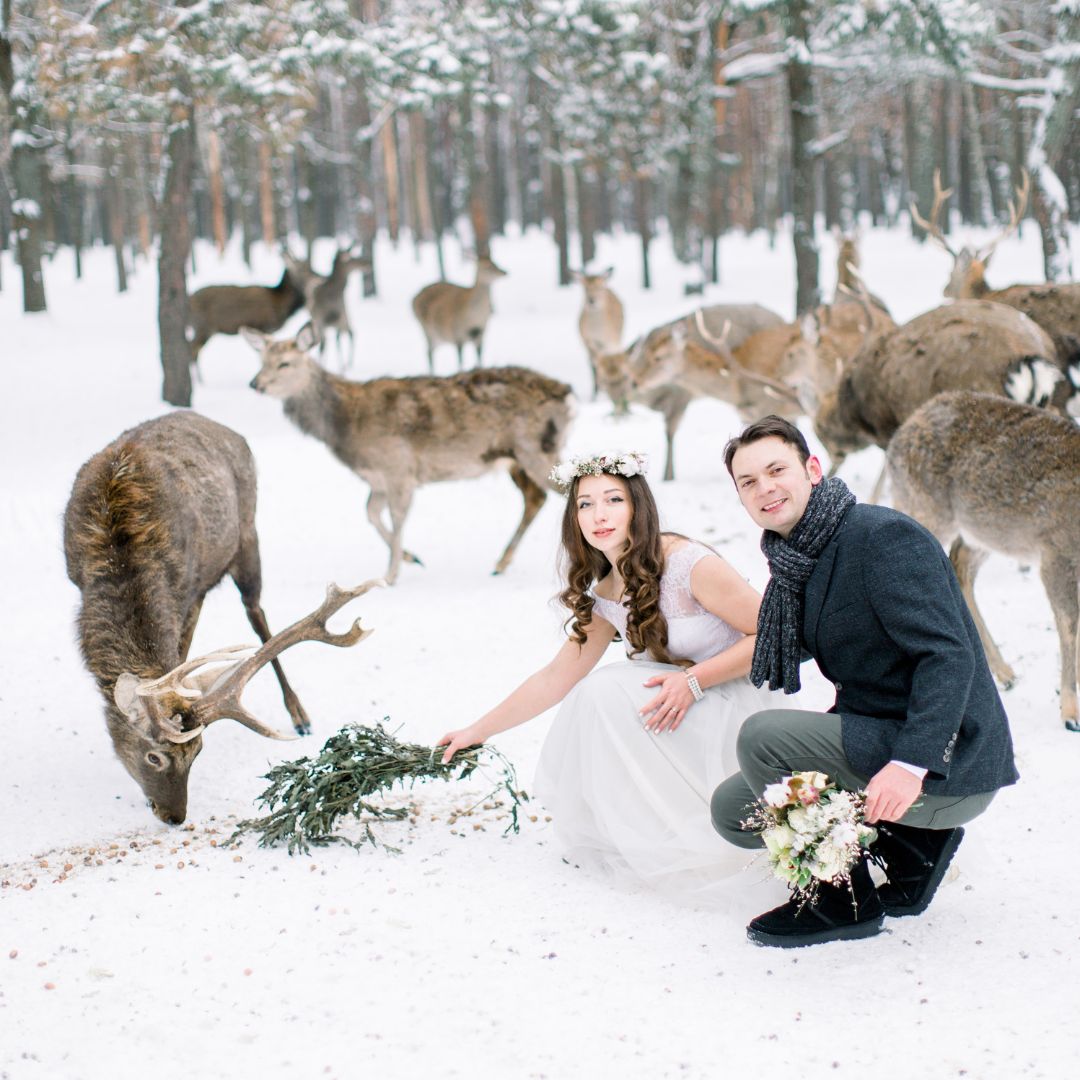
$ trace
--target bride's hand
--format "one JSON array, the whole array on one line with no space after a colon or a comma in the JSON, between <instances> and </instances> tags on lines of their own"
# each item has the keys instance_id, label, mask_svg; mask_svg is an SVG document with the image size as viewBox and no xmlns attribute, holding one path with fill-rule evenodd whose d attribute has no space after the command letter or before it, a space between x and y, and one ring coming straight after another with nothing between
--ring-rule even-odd
<instances>
[{"instance_id":1,"label":"bride's hand","mask_svg":"<svg viewBox=\"0 0 1080 1080\"><path fill-rule=\"evenodd\" d=\"M449 764L457 751L485 742L485 736L479 730L477 725L473 724L466 728L448 733L438 740L435 746L447 746L442 758L442 764Z\"/></svg>"},{"instance_id":2,"label":"bride's hand","mask_svg":"<svg viewBox=\"0 0 1080 1080\"><path fill-rule=\"evenodd\" d=\"M640 711L639 715L646 718L645 729L656 733L676 730L686 715L687 710L694 702L694 697L685 675L681 670L662 676L655 676L645 681L644 686L661 686L660 692Z\"/></svg>"}]
</instances>

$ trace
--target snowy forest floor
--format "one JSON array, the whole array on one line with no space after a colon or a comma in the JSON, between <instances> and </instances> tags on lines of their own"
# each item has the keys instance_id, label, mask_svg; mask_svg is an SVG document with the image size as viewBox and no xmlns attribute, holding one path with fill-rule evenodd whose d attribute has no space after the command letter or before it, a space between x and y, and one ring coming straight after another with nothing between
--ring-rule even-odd
<instances>
[{"instance_id":1,"label":"snowy forest floor","mask_svg":"<svg viewBox=\"0 0 1080 1080\"><path fill-rule=\"evenodd\" d=\"M551 601L561 499L550 498L504 577L489 572L521 513L517 493L503 475L422 489L408 519L407 542L426 562L347 609L377 632L349 652L303 644L284 664L315 725L310 740L271 744L228 722L213 728L191 775L188 825L173 829L156 821L111 751L98 695L80 660L73 624L79 596L64 574L61 515L78 466L122 430L162 412L156 336L156 269L140 264L128 294L116 295L110 252L89 251L81 283L65 251L47 268L49 314L21 315L17 270L5 253L0 296L0 352L7 385L0 401L0 589L5 613L0 638L0 1074L2 1080L253 1077L700 1078L795 1071L812 1076L1059 1078L1076 1075L1080 872L1065 804L1080 746L1059 724L1057 635L1036 571L993 557L979 579L984 614L1021 679L1006 695L1023 779L970 828L948 883L923 918L892 920L875 940L784 952L748 945L743 924L758 910L753 867L737 911L700 910L587 874L561 861L544 807L531 803L519 835L503 836L506 808L482 804L485 782L420 787L400 797L417 805L416 822L378 826L402 854L334 847L306 856L223 843L237 820L249 816L269 765L314 751L344 722L383 719L410 741L429 742L477 717L558 648L562 617ZM676 440L676 482L662 484L662 420L644 409L617 423L606 401L590 402L587 368L576 330L580 291L554 287L555 252L545 236L495 240L493 256L510 274L496 285L486 362L523 364L574 383L580 403L568 450L647 449L665 525L712 543L759 588L767 578L756 531L740 507L718 455L739 420L720 402L694 403ZM280 403L247 389L258 362L243 340L217 337L204 349L194 407L245 435L258 460L265 611L276 629L318 605L329 580L348 586L383 572L387 553L363 514L364 485L283 417ZM433 250L379 245L380 298L363 302L355 277L347 294L358 345L353 377L426 372L423 342L407 301L436 275ZM939 303L948 258L898 231L872 230L863 241L864 276L901 322ZM705 302L757 300L790 317L794 289L789 237L726 237L723 285L708 289ZM596 266L614 265L631 337L694 306L682 293L683 271L655 244L655 289L640 290L635 239L605 240ZM253 637L229 583L208 596L192 652ZM201 246L191 288L214 282L273 282L281 270L275 253L259 250L254 270ZM991 281L1039 281L1038 235L1029 228L997 251ZM498 738L527 790L550 715ZM250 709L277 727L288 723L272 676L261 673L244 698ZM865 499L882 460L873 449L849 459L841 475ZM812 675L805 703L829 703L829 687ZM465 282L470 270L451 246L451 279ZM440 373L453 371L452 349L436 355ZM822 242L826 293L833 248ZM329 244L314 259L326 270Z\"/></svg>"}]
</instances>

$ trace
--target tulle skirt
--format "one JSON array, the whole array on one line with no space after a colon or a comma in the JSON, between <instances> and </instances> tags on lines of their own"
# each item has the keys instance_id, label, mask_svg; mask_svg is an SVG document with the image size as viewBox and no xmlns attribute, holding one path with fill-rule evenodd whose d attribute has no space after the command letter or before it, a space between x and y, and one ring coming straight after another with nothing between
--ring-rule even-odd
<instances>
[{"instance_id":1,"label":"tulle skirt","mask_svg":"<svg viewBox=\"0 0 1080 1080\"><path fill-rule=\"evenodd\" d=\"M720 838L711 825L710 800L715 786L738 769L734 746L740 725L750 714L775 704L772 695L741 678L706 690L703 700L692 705L678 730L654 734L647 731L638 711L657 694L657 688L642 686L650 677L672 671L672 666L643 661L628 661L597 668L568 695L558 713L541 752L533 790L552 814L556 837L566 860L655 888L685 903L714 907L753 907L783 902L783 886L772 882L763 859Z\"/></svg>"}]
</instances>

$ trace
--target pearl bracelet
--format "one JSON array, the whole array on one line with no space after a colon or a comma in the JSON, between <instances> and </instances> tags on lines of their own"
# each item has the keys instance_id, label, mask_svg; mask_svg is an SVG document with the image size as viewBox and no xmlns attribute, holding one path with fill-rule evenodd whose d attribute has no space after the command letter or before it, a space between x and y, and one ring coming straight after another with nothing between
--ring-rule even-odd
<instances>
[{"instance_id":1,"label":"pearl bracelet","mask_svg":"<svg viewBox=\"0 0 1080 1080\"><path fill-rule=\"evenodd\" d=\"M689 688L694 698L695 702L700 702L705 696L696 676L687 671L686 676Z\"/></svg>"}]
</instances>

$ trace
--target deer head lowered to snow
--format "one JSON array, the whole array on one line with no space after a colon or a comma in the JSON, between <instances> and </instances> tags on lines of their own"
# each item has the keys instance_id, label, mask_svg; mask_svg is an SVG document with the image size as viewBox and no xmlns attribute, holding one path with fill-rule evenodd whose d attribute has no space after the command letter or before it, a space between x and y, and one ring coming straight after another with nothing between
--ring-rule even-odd
<instances>
[{"instance_id":1,"label":"deer head lowered to snow","mask_svg":"<svg viewBox=\"0 0 1080 1080\"><path fill-rule=\"evenodd\" d=\"M186 817L189 773L208 723L229 715L264 736L285 738L244 710L238 698L245 682L265 663L272 663L294 730L303 735L311 726L276 657L290 645L308 639L349 645L348 635L326 636L321 620L373 583L347 593L334 590L332 603L280 634L272 637L260 602L261 566L255 523L256 486L254 461L245 440L234 431L193 412L177 411L128 430L88 460L76 477L64 517L64 546L68 576L82 593L78 624L82 655L105 700L106 720L115 751L162 821L180 824ZM213 660L232 659L235 671L195 674L209 659L185 663L205 596L227 573L237 584L250 624L265 644L251 659L242 661L231 651L213 653Z\"/></svg>"}]
</instances>

